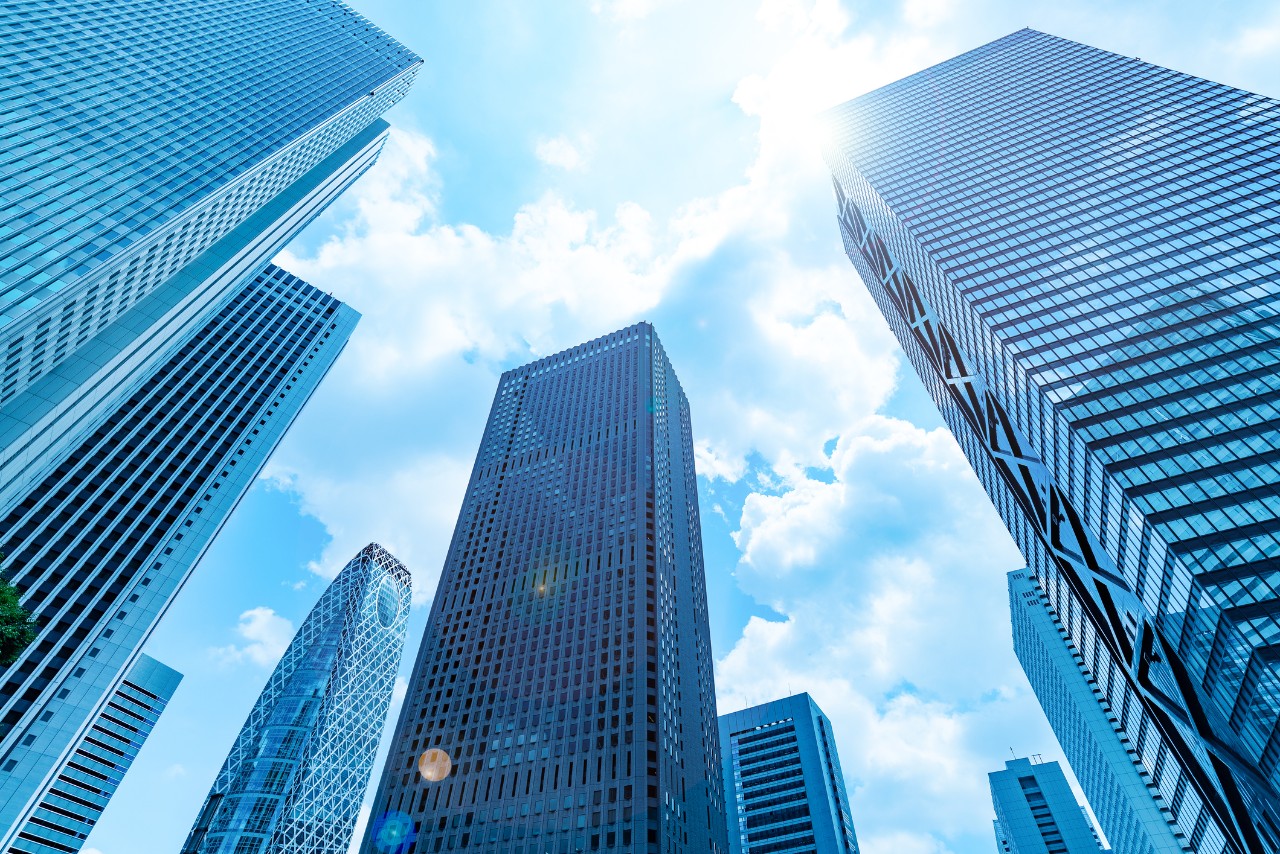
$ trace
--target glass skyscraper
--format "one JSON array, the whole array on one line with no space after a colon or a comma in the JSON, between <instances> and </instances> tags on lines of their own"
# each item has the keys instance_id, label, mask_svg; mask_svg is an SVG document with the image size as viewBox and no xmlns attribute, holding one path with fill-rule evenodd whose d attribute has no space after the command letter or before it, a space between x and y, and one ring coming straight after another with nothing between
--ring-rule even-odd
<instances>
[{"instance_id":1,"label":"glass skyscraper","mask_svg":"<svg viewBox=\"0 0 1280 854\"><path fill-rule=\"evenodd\" d=\"M1179 854L1189 849L1158 786L1129 745L1129 740L1095 683L1078 648L1074 646L1042 590L1028 572L1021 569L1008 575L1014 650L1105 835L1115 851L1139 854Z\"/></svg>"},{"instance_id":2,"label":"glass skyscraper","mask_svg":"<svg viewBox=\"0 0 1280 854\"><path fill-rule=\"evenodd\" d=\"M215 307L255 275L295 234L372 163L385 140L387 127L377 116L403 96L422 61L336 0L121 0L19 0L0 6L0 67L7 69L0 88L0 412L12 416L0 440L0 508L8 504L38 470L53 465L71 440L109 412L116 399L156 366L167 344L193 333Z\"/></svg>"},{"instance_id":3,"label":"glass skyscraper","mask_svg":"<svg viewBox=\"0 0 1280 854\"><path fill-rule=\"evenodd\" d=\"M408 570L378 544L370 544L352 559L320 597L278 663L248 717L216 779L182 850L183 854L347 854L360 807L372 771L402 655L411 600L411 580Z\"/></svg>"},{"instance_id":4,"label":"glass skyscraper","mask_svg":"<svg viewBox=\"0 0 1280 854\"><path fill-rule=\"evenodd\" d=\"M144 654L140 656L88 730L76 745L69 760L60 770L58 776L10 850L38 852L64 852L78 850L101 814L181 680L182 675Z\"/></svg>"},{"instance_id":5,"label":"glass skyscraper","mask_svg":"<svg viewBox=\"0 0 1280 854\"><path fill-rule=\"evenodd\" d=\"M1192 852L1272 852L1280 849L1277 784L1280 779L1280 678L1275 664L1280 634L1277 559L1280 554L1280 411L1275 400L1280 374L1280 172L1274 164L1280 101L1025 29L833 109L828 150L845 248L1025 555L1031 572L1099 690L1097 698L1154 784Z\"/></svg>"},{"instance_id":6,"label":"glass skyscraper","mask_svg":"<svg viewBox=\"0 0 1280 854\"><path fill-rule=\"evenodd\" d=\"M1083 808L1077 803L1064 774L1057 762L1032 762L1024 757L1006 762L1005 770L989 773L989 781L996 817L994 825L998 849L1003 854L1101 854L1103 849ZM1145 854L1142 849L1120 848L1124 854Z\"/></svg>"},{"instance_id":7,"label":"glass skyscraper","mask_svg":"<svg viewBox=\"0 0 1280 854\"><path fill-rule=\"evenodd\" d=\"M0 515L8 570L39 623L38 637L0 677L3 752L0 756L0 815L7 827L6 851L45 852L13 841L48 788L73 760L75 745L109 699L159 617L342 348L359 317L349 307L278 268L271 267L238 294L53 468L27 490L22 500Z\"/></svg>"},{"instance_id":8,"label":"glass skyscraper","mask_svg":"<svg viewBox=\"0 0 1280 854\"><path fill-rule=\"evenodd\" d=\"M727 852L698 501L688 400L651 325L641 323L502 374L440 581L361 850L367 854L423 854L446 849L514 854L582 852Z\"/></svg>"},{"instance_id":9,"label":"glass skyscraper","mask_svg":"<svg viewBox=\"0 0 1280 854\"><path fill-rule=\"evenodd\" d=\"M92 334L172 277L365 128L406 92L421 60L337 0L117 0L17 0L0 7L0 65L7 69L0 95L0 315L0 403L4 403L63 360ZM264 263L280 246L251 248L266 235L242 233L240 251L259 254Z\"/></svg>"},{"instance_id":10,"label":"glass skyscraper","mask_svg":"<svg viewBox=\"0 0 1280 854\"><path fill-rule=\"evenodd\" d=\"M719 724L730 850L735 854L857 854L859 850L830 721L806 692L720 716Z\"/></svg>"},{"instance_id":11,"label":"glass skyscraper","mask_svg":"<svg viewBox=\"0 0 1280 854\"><path fill-rule=\"evenodd\" d=\"M30 850L15 843L132 665L148 632L349 336L356 313L267 263L297 233L374 162L388 134L379 115L403 96L421 63L417 57L336 0L15 0L0 11L0 364L0 543L25 605L40 621L38 639L0 678L0 850Z\"/></svg>"}]
</instances>

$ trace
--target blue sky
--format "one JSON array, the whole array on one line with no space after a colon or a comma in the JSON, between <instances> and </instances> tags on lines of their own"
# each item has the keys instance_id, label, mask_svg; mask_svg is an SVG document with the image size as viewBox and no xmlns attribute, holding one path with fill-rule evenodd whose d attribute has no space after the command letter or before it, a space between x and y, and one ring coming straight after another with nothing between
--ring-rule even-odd
<instances>
[{"instance_id":1,"label":"blue sky","mask_svg":"<svg viewBox=\"0 0 1280 854\"><path fill-rule=\"evenodd\" d=\"M719 700L725 711L807 689L834 721L859 837L867 854L967 854L992 850L987 774L1011 754L1061 755L1010 649L1004 573L1022 566L1017 552L842 252L813 113L1027 25L1272 96L1280 95L1280 5L1262 2L1058 2L954 0L843 3L800 0L610 0L443 3L367 0L352 4L426 58L416 87L389 117L396 129L380 164L304 234L279 261L364 313L353 340L157 630L146 650L187 676L88 844L102 854L171 854L179 848L218 767L279 654L327 582L368 541L380 541L414 570L416 608L409 644L419 636L500 371L644 318L655 323L693 407Z\"/></svg>"}]
</instances>

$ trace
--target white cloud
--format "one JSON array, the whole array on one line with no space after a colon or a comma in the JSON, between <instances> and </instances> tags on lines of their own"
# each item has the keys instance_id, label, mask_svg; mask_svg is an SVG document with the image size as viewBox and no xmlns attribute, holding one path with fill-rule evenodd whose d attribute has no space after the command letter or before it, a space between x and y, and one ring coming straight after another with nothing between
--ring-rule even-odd
<instances>
[{"instance_id":1,"label":"white cloud","mask_svg":"<svg viewBox=\"0 0 1280 854\"><path fill-rule=\"evenodd\" d=\"M274 666L292 640L295 630L290 620L277 614L270 607L260 606L241 613L235 633L247 643L229 645L212 649L213 656L224 664L236 664L247 661L263 667Z\"/></svg>"},{"instance_id":2,"label":"white cloud","mask_svg":"<svg viewBox=\"0 0 1280 854\"><path fill-rule=\"evenodd\" d=\"M905 0L903 7L903 16L906 23L916 27L930 27L946 21L954 14L957 5L956 0Z\"/></svg>"},{"instance_id":3,"label":"white cloud","mask_svg":"<svg viewBox=\"0 0 1280 854\"><path fill-rule=\"evenodd\" d=\"M1267 57L1274 56L1276 50L1280 48L1280 21L1273 21L1244 28L1234 42L1234 47L1239 55L1246 58Z\"/></svg>"},{"instance_id":4,"label":"white cloud","mask_svg":"<svg viewBox=\"0 0 1280 854\"><path fill-rule=\"evenodd\" d=\"M556 323L567 319L583 333L597 333L656 304L664 291L670 260L661 252L649 213L633 203L619 202L608 221L552 192L522 206L515 214L508 235L492 235L470 225L447 225L435 221L430 189L437 183L427 156L432 143L409 131L394 131L381 163L348 193L356 199L357 216L310 258L283 252L280 263L308 279L320 282L360 309L364 317L345 360L361 369L361 383L394 384L439 367L451 358L468 353L495 361L530 346L536 353L560 343L565 332ZM384 179L383 161L396 180Z\"/></svg>"},{"instance_id":5,"label":"white cloud","mask_svg":"<svg viewBox=\"0 0 1280 854\"><path fill-rule=\"evenodd\" d=\"M539 139L535 146L535 156L544 164L572 172L584 170L587 165L589 144L586 140L572 141L565 135Z\"/></svg>"},{"instance_id":6,"label":"white cloud","mask_svg":"<svg viewBox=\"0 0 1280 854\"><path fill-rule=\"evenodd\" d=\"M633 22L642 20L649 17L652 13L662 6L671 4L674 0L594 0L590 7L595 14L599 15L603 14L621 22Z\"/></svg>"},{"instance_id":7,"label":"white cloud","mask_svg":"<svg viewBox=\"0 0 1280 854\"><path fill-rule=\"evenodd\" d=\"M299 463L286 447L274 458L267 471L278 487L300 494L302 511L324 522L330 538L320 558L308 567L323 579L332 579L365 546L376 541L398 558L413 574L413 602L420 604L430 601L469 474L470 462L444 455L423 456L415 459L378 458L352 465L359 456L353 452L333 465ZM377 431L377 417L368 426Z\"/></svg>"},{"instance_id":8,"label":"white cloud","mask_svg":"<svg viewBox=\"0 0 1280 854\"><path fill-rule=\"evenodd\" d=\"M285 266L358 307L364 317L346 352L271 463L271 477L294 492L334 538L313 569L328 578L369 539L381 541L415 572L415 602L426 602L434 590L498 373L507 365L568 346L644 317L656 322L693 404L696 464L718 492L706 518L733 520L739 587L783 619L752 618L731 650L718 650L717 685L725 710L807 689L833 718L859 830L869 854L947 852L955 839L990 835L986 773L1012 736L1047 754L1046 729L1009 650L1003 573L1021 562L949 433L919 428L882 413L899 388L902 366L895 339L839 249L828 173L821 159L816 112L957 52L961 36L940 30L872 35L833 1L771 0L748 22L730 3L703 18L691 7L683 30L667 36L656 78L715 98L750 124L754 154L734 180L666 206L622 195L592 206L560 193L534 190L500 230L442 220L440 199L450 191L434 172L434 144L420 135L395 130L380 165L353 189L355 215L314 253L282 260ZM668 163L618 162L612 143L628 135L654 140L684 118L638 89L655 48L643 19L656 11L651 2L593 6L597 13L628 23L601 50L611 97L582 98L597 111L555 119L582 135L537 139L534 152L544 164L606 180L621 167L662 182ZM902 10L915 27L931 28L948 17L947 4L914 0ZM716 53L749 29L750 54L740 47L731 78ZM717 166L718 151L692 151L690 174Z\"/></svg>"},{"instance_id":9,"label":"white cloud","mask_svg":"<svg viewBox=\"0 0 1280 854\"><path fill-rule=\"evenodd\" d=\"M174 763L167 767L164 772L165 777L169 779L178 779L187 775L187 770L185 766L179 763Z\"/></svg>"}]
</instances>

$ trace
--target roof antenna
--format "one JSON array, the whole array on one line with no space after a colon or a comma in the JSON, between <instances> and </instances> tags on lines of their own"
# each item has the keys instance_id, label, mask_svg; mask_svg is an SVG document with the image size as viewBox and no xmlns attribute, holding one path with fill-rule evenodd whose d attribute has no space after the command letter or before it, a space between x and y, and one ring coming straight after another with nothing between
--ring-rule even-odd
<instances>
[{"instance_id":1,"label":"roof antenna","mask_svg":"<svg viewBox=\"0 0 1280 854\"><path fill-rule=\"evenodd\" d=\"M1018 758L1012 747L1008 748L1010 749L1011 754L1015 760Z\"/></svg>"}]
</instances>

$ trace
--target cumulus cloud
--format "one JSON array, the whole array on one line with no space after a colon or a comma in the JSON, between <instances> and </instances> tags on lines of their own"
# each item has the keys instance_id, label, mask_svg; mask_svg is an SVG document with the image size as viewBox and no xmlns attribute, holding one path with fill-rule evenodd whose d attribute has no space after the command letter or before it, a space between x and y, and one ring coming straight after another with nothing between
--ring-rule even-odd
<instances>
[{"instance_id":1,"label":"cumulus cloud","mask_svg":"<svg viewBox=\"0 0 1280 854\"><path fill-rule=\"evenodd\" d=\"M704 192L640 201L643 191L588 203L564 190L535 189L513 206L509 220L487 230L440 215L450 187L435 173L435 143L417 133L395 130L379 165L351 191L353 215L314 251L286 256L284 265L349 302L365 316L345 353L271 463L268 475L325 524L332 538L313 571L330 578L363 543L376 538L415 571L415 603L426 603L434 589L500 370L646 317L656 323L693 405L696 462L705 481L717 491L703 522L726 523L740 557L734 572L741 591L780 616L750 619L731 648L718 650L717 685L723 710L807 689L833 718L859 830L868 853L937 852L990 835L986 773L1013 737L1046 754L1047 730L1009 649L1003 573L1020 565L1018 555L949 434L885 415L905 381L896 341L840 251L827 172L820 153L818 111L972 46L945 27L951 3L911 0L902 9L908 27L886 33L863 28L835 1L768 0L745 17L727 5L712 13L689 8L681 32L662 36L666 63L652 74L700 97L714 97L750 128L752 150L740 174ZM657 37L644 22L657 4L631 1L591 7L618 32L602 34L600 74L581 74L588 111L560 123L583 134L536 139L538 161L569 173L591 166L592 182L633 167L650 181L714 170L721 152L704 150L693 164L614 161L628 136L655 144L688 116L640 89ZM735 44L732 75L722 61L725 44Z\"/></svg>"},{"instance_id":2,"label":"cumulus cloud","mask_svg":"<svg viewBox=\"0 0 1280 854\"><path fill-rule=\"evenodd\" d=\"M1010 651L1003 572L1020 566L1020 558L949 434L874 415L841 438L832 454L831 483L797 475L777 481L769 495L754 491L744 502L737 538L744 557L736 573L743 588L787 619L752 618L736 645L717 664L717 684L722 709L742 708L794 691L808 691L832 718L857 824L868 829L867 851L944 850L949 836L981 836L989 827L986 773L1011 741L1040 750L1053 741ZM894 828L927 828L928 833L906 840Z\"/></svg>"},{"instance_id":3,"label":"cumulus cloud","mask_svg":"<svg viewBox=\"0 0 1280 854\"><path fill-rule=\"evenodd\" d=\"M1269 21L1244 28L1234 40L1234 47L1241 56L1248 58L1267 56L1273 56L1277 48L1280 48L1280 21L1274 18Z\"/></svg>"},{"instance_id":4,"label":"cumulus cloud","mask_svg":"<svg viewBox=\"0 0 1280 854\"><path fill-rule=\"evenodd\" d=\"M910 25L918 27L930 27L943 22L950 18L958 4L953 0L905 0L903 7L903 18Z\"/></svg>"},{"instance_id":5,"label":"cumulus cloud","mask_svg":"<svg viewBox=\"0 0 1280 854\"><path fill-rule=\"evenodd\" d=\"M535 146L535 156L544 164L572 172L584 170L587 164L587 153L589 146L586 141L580 139L577 143L562 135L554 137L539 139Z\"/></svg>"},{"instance_id":6,"label":"cumulus cloud","mask_svg":"<svg viewBox=\"0 0 1280 854\"><path fill-rule=\"evenodd\" d=\"M259 606L241 613L235 632L244 642L211 649L215 658L226 665L237 664L247 661L262 667L275 666L294 636L295 628L290 620L277 614L271 607Z\"/></svg>"}]
</instances>

